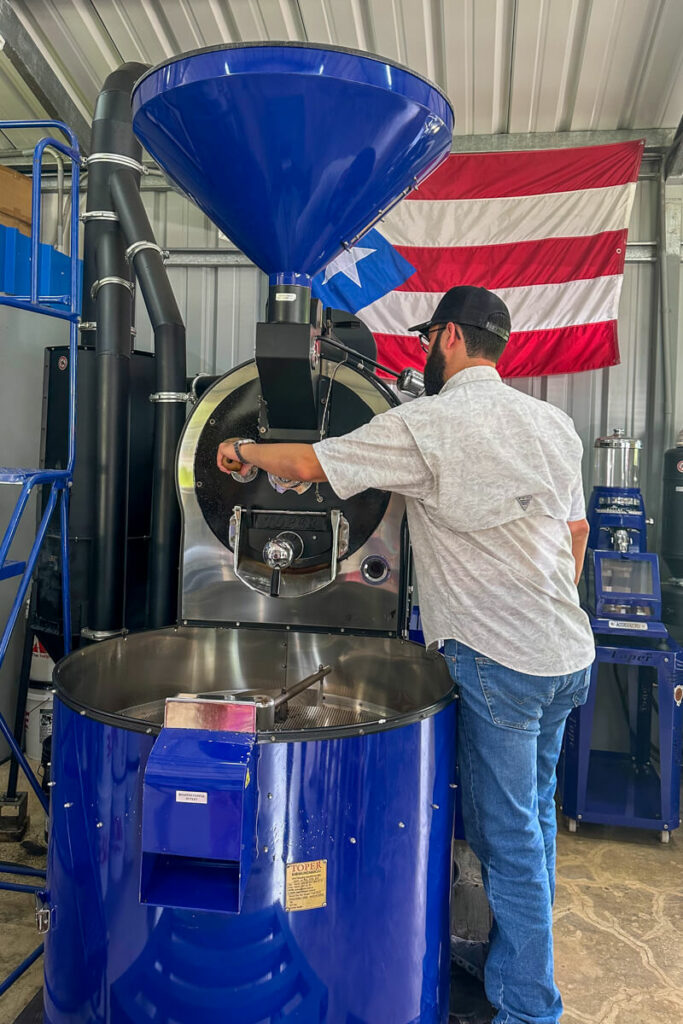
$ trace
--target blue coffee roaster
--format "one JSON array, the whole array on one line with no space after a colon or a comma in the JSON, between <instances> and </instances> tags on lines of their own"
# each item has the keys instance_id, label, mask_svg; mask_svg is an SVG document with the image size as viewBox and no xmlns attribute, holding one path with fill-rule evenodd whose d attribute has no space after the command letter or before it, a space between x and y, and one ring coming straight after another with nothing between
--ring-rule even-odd
<instances>
[{"instance_id":1,"label":"blue coffee roaster","mask_svg":"<svg viewBox=\"0 0 683 1024\"><path fill-rule=\"evenodd\" d=\"M65 659L57 668L53 742L52 811L45 907L45 1022L58 1024L447 1024L449 997L449 900L455 760L455 703L445 661L407 638L408 553L402 499L376 490L342 502L326 484L288 489L264 473L232 478L215 468L216 445L227 436L296 441L341 434L396 404L393 393L356 361L326 356L319 310L310 300L310 278L420 182L450 151L453 112L439 89L403 68L372 56L306 44L219 46L169 60L140 79L133 94L134 130L167 174L270 276L268 316L257 328L254 360L228 371L194 406L180 443L176 475L183 516L179 625L105 640Z\"/></svg>"},{"instance_id":2,"label":"blue coffee roaster","mask_svg":"<svg viewBox=\"0 0 683 1024\"><path fill-rule=\"evenodd\" d=\"M579 821L655 829L664 843L679 825L681 738L683 719L683 655L663 624L659 557L647 549L647 520L639 480L642 441L625 436L623 429L615 429L611 435L595 440L594 486L587 513L590 530L585 566L585 602L597 643L588 702L569 716L565 738L562 802L570 831L575 831ZM600 689L607 684L611 689L611 699L622 711L628 734L627 746L618 749L593 749L595 715Z\"/></svg>"}]
</instances>

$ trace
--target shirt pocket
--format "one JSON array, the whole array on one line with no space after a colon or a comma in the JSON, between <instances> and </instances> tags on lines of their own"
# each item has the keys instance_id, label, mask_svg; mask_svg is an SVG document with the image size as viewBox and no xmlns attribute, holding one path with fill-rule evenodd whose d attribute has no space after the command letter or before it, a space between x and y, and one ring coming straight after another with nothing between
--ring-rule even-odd
<instances>
[{"instance_id":1,"label":"shirt pocket","mask_svg":"<svg viewBox=\"0 0 683 1024\"><path fill-rule=\"evenodd\" d=\"M544 708L554 699L554 682L552 678L528 675L505 667L485 657L476 657L475 662L480 685L493 723L499 727L515 729L538 733L540 729L539 724Z\"/></svg>"}]
</instances>

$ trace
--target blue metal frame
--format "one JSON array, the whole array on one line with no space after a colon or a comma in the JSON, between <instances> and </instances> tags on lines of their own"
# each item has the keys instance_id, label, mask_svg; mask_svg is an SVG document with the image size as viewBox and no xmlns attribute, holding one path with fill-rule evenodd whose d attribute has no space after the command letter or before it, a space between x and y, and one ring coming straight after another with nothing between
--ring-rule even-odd
<instances>
[{"instance_id":1,"label":"blue metal frame","mask_svg":"<svg viewBox=\"0 0 683 1024\"><path fill-rule=\"evenodd\" d=\"M0 983L0 997L6 992L44 952L44 945L41 943L25 960Z\"/></svg>"},{"instance_id":2,"label":"blue metal frame","mask_svg":"<svg viewBox=\"0 0 683 1024\"><path fill-rule=\"evenodd\" d=\"M18 865L7 862L0 862L0 873L6 873L40 878L45 879L46 873L45 869L36 868L28 865Z\"/></svg>"},{"instance_id":3,"label":"blue metal frame","mask_svg":"<svg viewBox=\"0 0 683 1024\"><path fill-rule=\"evenodd\" d=\"M573 711L568 720L565 741L562 789L562 810L572 820L671 832L679 827L681 755L683 720L683 651L671 640L651 646L645 638L641 645L604 636L597 646L588 699L585 705ZM597 693L599 666L604 663L624 666L628 674L629 688L629 718L632 735L629 753L592 750L592 735ZM655 671L658 685L660 765L658 774L650 762L650 738L653 691L652 681L642 674L643 670Z\"/></svg>"},{"instance_id":4,"label":"blue metal frame","mask_svg":"<svg viewBox=\"0 0 683 1024\"><path fill-rule=\"evenodd\" d=\"M0 545L0 580L20 576L20 581L8 619L0 638L0 667L3 661L32 577L50 519L59 500L60 506L60 534L64 654L69 653L71 646L71 620L68 545L69 496L75 462L77 354L80 302L78 244L79 218L79 192L81 159L76 134L66 125L57 120L22 121L0 121L0 130L28 128L56 128L67 137L69 145L50 137L45 137L35 147L33 159L30 294L26 296L0 295L0 304L68 321L70 325L69 346L69 386L68 459L66 469L61 470L0 467L0 484L21 485L21 490ZM72 206L70 240L70 294L65 296L39 295L39 254L41 227L41 177L43 153L48 146L69 158L72 164L71 197ZM35 487L50 486L49 494L36 536L26 562L7 560L20 521ZM0 730L46 813L49 809L49 804L37 779L4 717L0 713ZM0 880L0 890L37 894L43 890L45 873L39 870L1 862L0 874L32 875L42 880L40 886ZM20 977L43 952L42 944L0 983L0 996ZM57 308L47 303L57 303L67 308Z\"/></svg>"}]
</instances>

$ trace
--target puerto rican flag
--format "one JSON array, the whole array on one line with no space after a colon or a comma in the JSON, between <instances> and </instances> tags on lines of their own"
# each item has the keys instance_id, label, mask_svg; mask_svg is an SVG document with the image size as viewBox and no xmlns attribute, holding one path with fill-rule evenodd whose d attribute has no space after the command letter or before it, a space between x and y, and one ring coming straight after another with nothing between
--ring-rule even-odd
<instances>
[{"instance_id":1,"label":"puerto rican flag","mask_svg":"<svg viewBox=\"0 0 683 1024\"><path fill-rule=\"evenodd\" d=\"M505 378L571 373L618 364L617 319L626 251L627 232L644 145L639 141L576 149L451 155L418 189L396 207L378 227L404 261L403 280L390 291L353 310L375 335L379 361L398 371L407 366L423 367L424 359L415 336L406 333L407 326L428 320L442 294L453 285L482 285L498 293L510 308L513 332L498 368ZM367 250L371 249L364 238L359 245Z\"/></svg>"}]
</instances>

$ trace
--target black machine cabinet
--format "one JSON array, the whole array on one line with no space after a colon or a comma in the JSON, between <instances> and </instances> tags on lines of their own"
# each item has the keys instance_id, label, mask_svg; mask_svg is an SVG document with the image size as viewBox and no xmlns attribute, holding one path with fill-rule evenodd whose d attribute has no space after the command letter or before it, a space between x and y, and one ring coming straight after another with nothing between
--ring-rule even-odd
<instances>
[{"instance_id":1,"label":"black machine cabinet","mask_svg":"<svg viewBox=\"0 0 683 1024\"><path fill-rule=\"evenodd\" d=\"M147 577L151 503L154 408L148 397L155 391L154 355L135 351L130 361L131 382L129 479L128 518L125 625L128 630L146 626ZM91 348L80 348L78 358L76 462L70 508L71 595L74 644L78 645L81 630L89 624L89 603L92 589L91 568L95 513L94 490L96 420L95 351ZM60 346L45 349L41 451L41 465L64 467L67 457L68 387L68 348ZM54 659L62 656L59 542L59 519L55 511L38 562L32 627Z\"/></svg>"},{"instance_id":2,"label":"black machine cabinet","mask_svg":"<svg viewBox=\"0 0 683 1024\"><path fill-rule=\"evenodd\" d=\"M683 575L683 430L676 446L666 451L664 459L661 554L673 577L680 579Z\"/></svg>"}]
</instances>

